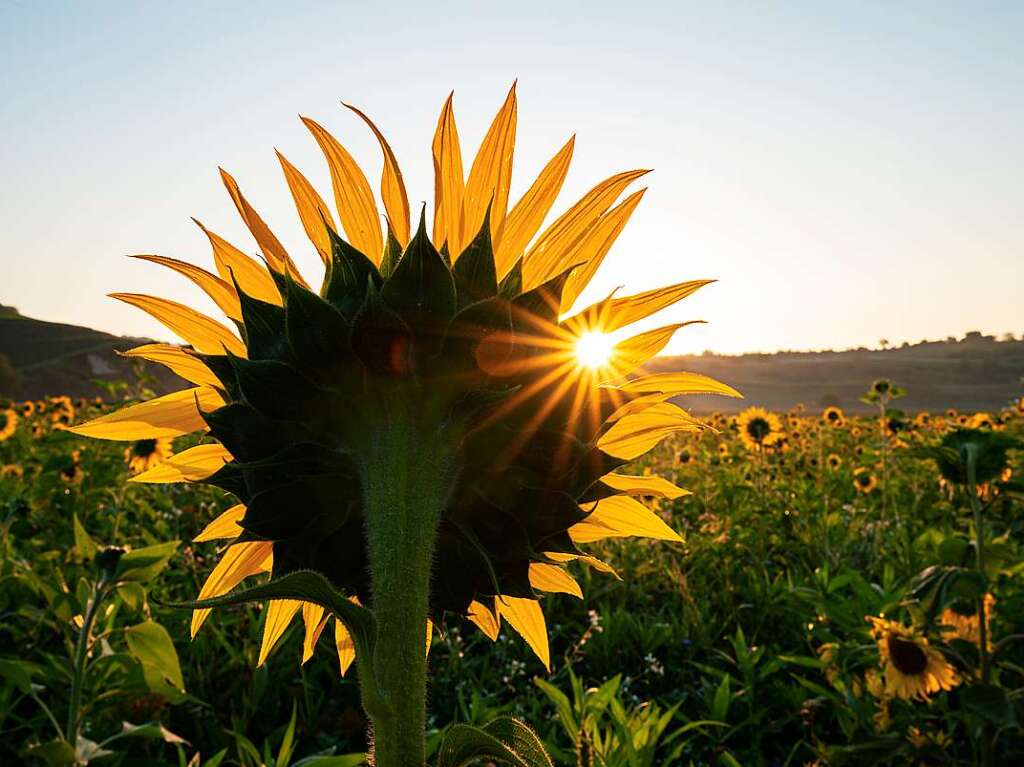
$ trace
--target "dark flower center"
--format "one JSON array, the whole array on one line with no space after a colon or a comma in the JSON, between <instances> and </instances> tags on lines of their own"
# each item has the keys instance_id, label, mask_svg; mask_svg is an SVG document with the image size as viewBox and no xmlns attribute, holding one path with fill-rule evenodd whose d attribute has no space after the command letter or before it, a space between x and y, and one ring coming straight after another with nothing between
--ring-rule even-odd
<instances>
[{"instance_id":1,"label":"dark flower center","mask_svg":"<svg viewBox=\"0 0 1024 767\"><path fill-rule=\"evenodd\" d=\"M894 635L890 635L887 639L887 647L892 664L902 673L908 675L921 675L927 667L927 656L923 649L917 644Z\"/></svg>"},{"instance_id":2,"label":"dark flower center","mask_svg":"<svg viewBox=\"0 0 1024 767\"><path fill-rule=\"evenodd\" d=\"M155 439L147 439L145 440L140 440L134 443L133 450L134 455L141 457L147 457L153 454L156 450L157 443Z\"/></svg>"},{"instance_id":3,"label":"dark flower center","mask_svg":"<svg viewBox=\"0 0 1024 767\"><path fill-rule=\"evenodd\" d=\"M771 426L765 419L758 417L751 420L747 425L747 433L757 442L761 442L771 431Z\"/></svg>"}]
</instances>

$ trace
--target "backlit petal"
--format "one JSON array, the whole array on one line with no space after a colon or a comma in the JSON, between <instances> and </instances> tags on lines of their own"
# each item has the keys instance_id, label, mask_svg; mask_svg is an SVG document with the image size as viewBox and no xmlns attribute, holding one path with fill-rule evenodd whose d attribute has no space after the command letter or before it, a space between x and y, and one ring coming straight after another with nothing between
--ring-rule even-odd
<instances>
[{"instance_id":1,"label":"backlit petal","mask_svg":"<svg viewBox=\"0 0 1024 767\"><path fill-rule=\"evenodd\" d=\"M142 483L170 483L188 481L199 481L213 475L233 458L224 446L217 443L196 446L176 454L148 470L130 478L128 481Z\"/></svg>"},{"instance_id":2,"label":"backlit petal","mask_svg":"<svg viewBox=\"0 0 1024 767\"><path fill-rule=\"evenodd\" d=\"M301 600L285 599L271 600L266 609L264 628L257 666L263 665L272 650L290 624L302 604Z\"/></svg>"},{"instance_id":3,"label":"backlit petal","mask_svg":"<svg viewBox=\"0 0 1024 767\"><path fill-rule=\"evenodd\" d=\"M111 296L141 309L152 316L202 354L223 355L226 349L237 356L246 356L246 347L237 336L220 323L182 304L165 299L137 294L116 293Z\"/></svg>"},{"instance_id":4,"label":"backlit petal","mask_svg":"<svg viewBox=\"0 0 1024 767\"><path fill-rule=\"evenodd\" d=\"M303 228L326 266L331 260L331 247L327 227L336 230L332 214L321 197L302 173L285 158L278 150L277 155L293 198Z\"/></svg>"},{"instance_id":5,"label":"backlit petal","mask_svg":"<svg viewBox=\"0 0 1024 767\"><path fill-rule=\"evenodd\" d=\"M72 432L87 437L116 440L136 440L175 437L205 429L206 424L196 407L208 412L224 405L224 400L214 389L207 387L197 387L176 392L125 408L70 428Z\"/></svg>"},{"instance_id":6,"label":"backlit petal","mask_svg":"<svg viewBox=\"0 0 1024 767\"><path fill-rule=\"evenodd\" d=\"M676 406L669 403L657 403L638 413L627 415L616 421L610 429L598 439L598 448L607 454L630 461L648 451L664 438L672 433L682 431L698 431L705 427L700 422Z\"/></svg>"},{"instance_id":7,"label":"backlit petal","mask_svg":"<svg viewBox=\"0 0 1024 767\"><path fill-rule=\"evenodd\" d=\"M578 583L561 567L551 564L535 562L531 562L529 566L529 578L531 586L539 591L565 593L575 596L582 599L583 593Z\"/></svg>"},{"instance_id":8,"label":"backlit petal","mask_svg":"<svg viewBox=\"0 0 1024 767\"><path fill-rule=\"evenodd\" d=\"M601 482L607 486L628 495L635 495L661 497L671 500L680 497L691 494L691 492L683 489L657 475L641 476L633 476L614 473L602 477Z\"/></svg>"},{"instance_id":9,"label":"backlit petal","mask_svg":"<svg viewBox=\"0 0 1024 767\"><path fill-rule=\"evenodd\" d=\"M182 378L196 385L218 387L223 386L219 380L201 360L181 347L169 344L154 343L143 345L121 353L122 356L138 358L163 365Z\"/></svg>"},{"instance_id":10,"label":"backlit petal","mask_svg":"<svg viewBox=\"0 0 1024 767\"><path fill-rule=\"evenodd\" d=\"M189 279L204 291L225 314L232 319L240 321L242 317L238 296L233 286L216 276L199 267L176 259L153 255L135 255L136 258L165 266L181 274Z\"/></svg>"},{"instance_id":11,"label":"backlit petal","mask_svg":"<svg viewBox=\"0 0 1024 767\"><path fill-rule=\"evenodd\" d=\"M217 270L222 279L229 284L237 283L240 289L248 295L259 300L279 306L283 304L280 294L270 274L263 264L250 257L215 233L205 228L200 221L193 219L206 235L210 241Z\"/></svg>"},{"instance_id":12,"label":"backlit petal","mask_svg":"<svg viewBox=\"0 0 1024 767\"><path fill-rule=\"evenodd\" d=\"M679 542L683 539L655 513L635 499L625 496L615 496L592 503L580 505L582 509L591 513L586 519L572 526L569 531L572 540L577 543L585 543L612 537L638 536Z\"/></svg>"},{"instance_id":13,"label":"backlit petal","mask_svg":"<svg viewBox=\"0 0 1024 767\"><path fill-rule=\"evenodd\" d=\"M263 572L267 560L272 557L272 541L254 541L230 545L204 583L198 596L199 600L220 596L227 593L247 577ZM193 638L210 613L210 607L193 610L190 632Z\"/></svg>"},{"instance_id":14,"label":"backlit petal","mask_svg":"<svg viewBox=\"0 0 1024 767\"><path fill-rule=\"evenodd\" d=\"M245 516L246 508L244 504L238 504L226 510L204 528L199 535L193 538L193 542L204 542L221 539L234 538L242 533L242 529L238 523Z\"/></svg>"},{"instance_id":15,"label":"backlit petal","mask_svg":"<svg viewBox=\"0 0 1024 767\"><path fill-rule=\"evenodd\" d=\"M519 633L542 662L550 672L550 660L548 640L545 619L539 601L531 599L512 597L503 595L495 598L496 611Z\"/></svg>"},{"instance_id":16,"label":"backlit petal","mask_svg":"<svg viewBox=\"0 0 1024 767\"><path fill-rule=\"evenodd\" d=\"M463 206L462 242L467 243L478 233L489 205L491 210L490 219L492 238L503 222L506 212L511 181L517 117L515 85L514 83L505 101L495 117L482 143L472 164L466 184Z\"/></svg>"},{"instance_id":17,"label":"backlit petal","mask_svg":"<svg viewBox=\"0 0 1024 767\"><path fill-rule=\"evenodd\" d=\"M392 149L378 128L362 111L351 105L344 104L366 122L377 139L383 154L383 166L381 182L381 196L393 234L403 249L408 244L410 237L410 208L402 174Z\"/></svg>"},{"instance_id":18,"label":"backlit petal","mask_svg":"<svg viewBox=\"0 0 1024 767\"><path fill-rule=\"evenodd\" d=\"M433 243L439 251L446 242L449 254L455 256L461 252L463 245L461 234L462 211L464 191L464 178L459 139L455 122L452 92L447 99L438 120L432 145L435 179L435 202L433 232Z\"/></svg>"}]
</instances>

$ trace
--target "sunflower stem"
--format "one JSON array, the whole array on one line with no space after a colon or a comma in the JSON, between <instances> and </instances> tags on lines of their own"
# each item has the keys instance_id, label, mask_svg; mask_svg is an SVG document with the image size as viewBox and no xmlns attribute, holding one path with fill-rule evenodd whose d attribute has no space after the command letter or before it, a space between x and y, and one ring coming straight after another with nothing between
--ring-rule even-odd
<instances>
[{"instance_id":1,"label":"sunflower stem","mask_svg":"<svg viewBox=\"0 0 1024 767\"><path fill-rule=\"evenodd\" d=\"M373 608L378 627L373 666L376 686L384 705L368 712L373 728L373 763L378 767L418 767L425 763L426 694L426 632L433 557L439 521L450 482L450 460L440 433L418 428L425 407L390 397L382 412L387 422L378 431L366 461L367 529Z\"/></svg>"},{"instance_id":2,"label":"sunflower stem","mask_svg":"<svg viewBox=\"0 0 1024 767\"><path fill-rule=\"evenodd\" d=\"M979 652L981 679L982 684L989 684L991 679L991 668L988 644L988 628L985 610L985 595L987 591L987 579L985 553L985 533L982 509L977 490L976 468L977 454L975 445L967 445L965 450L966 478L966 489L973 516L976 542L976 565L982 581L986 586L983 595L976 600L976 611L979 627ZM985 767L992 766L994 738L994 729L989 721L982 724L980 741L981 753L981 764Z\"/></svg>"}]
</instances>

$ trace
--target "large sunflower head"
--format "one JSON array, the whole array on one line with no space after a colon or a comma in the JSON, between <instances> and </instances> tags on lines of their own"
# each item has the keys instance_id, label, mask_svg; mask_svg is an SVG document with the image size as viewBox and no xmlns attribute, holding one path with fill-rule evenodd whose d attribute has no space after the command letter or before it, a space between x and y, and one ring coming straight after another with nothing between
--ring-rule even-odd
<instances>
[{"instance_id":1,"label":"large sunflower head","mask_svg":"<svg viewBox=\"0 0 1024 767\"><path fill-rule=\"evenodd\" d=\"M778 416L759 407L752 407L743 411L737 418L737 428L742 442L749 450L758 450L770 446L782 437L782 429L781 422Z\"/></svg>"},{"instance_id":2,"label":"large sunflower head","mask_svg":"<svg viewBox=\"0 0 1024 767\"><path fill-rule=\"evenodd\" d=\"M884 673L886 695L907 700L914 699L927 700L928 696L943 690L948 691L959 683L956 672L940 652L930 645L927 638L895 621L869 616L865 619L871 624L871 633L876 642Z\"/></svg>"},{"instance_id":3,"label":"large sunflower head","mask_svg":"<svg viewBox=\"0 0 1024 767\"><path fill-rule=\"evenodd\" d=\"M299 170L278 154L301 224L324 265L323 281L314 291L230 175L221 171L227 190L262 254L255 260L206 228L218 274L169 258L142 256L190 278L212 298L238 330L172 301L130 293L115 296L148 312L191 345L148 344L126 354L166 365L196 386L77 426L77 433L98 438L153 441L204 430L212 439L134 477L135 482L200 481L219 487L239 501L203 532L203 539L227 538L231 544L199 594L204 598L226 593L247 576L270 569L274 579L297 570L316 570L350 598L374 607L374 572L390 544L373 532L392 507L439 507L424 548L432 567L428 613L435 621L447 613L467 616L493 639L504 617L547 662L547 644L538 592L580 592L564 566L575 559L607 570L580 547L603 538L634 535L678 541L677 533L633 496L682 492L676 487L613 473L670 434L704 427L667 399L683 393L710 392L739 396L730 388L699 375L670 373L627 379L663 348L679 325L671 325L620 340L619 331L692 293L708 281L691 281L570 311L643 195L643 189L616 201L646 170L611 175L542 230L565 176L573 150L572 139L559 150L519 201L508 204L517 113L514 88L498 112L465 176L451 98L445 102L434 137L435 197L431 227L422 212L414 228L403 178L389 144L368 117L353 109L374 133L385 159L380 191L387 226L382 230L374 192L351 156L317 121L302 119L324 153L333 183L336 211L332 211ZM293 599L272 601L261 660L302 605ZM323 628L323 609L303 608L309 646ZM392 520L393 536L408 534L403 525L423 520ZM196 611L193 632L209 612Z\"/></svg>"},{"instance_id":4,"label":"large sunflower head","mask_svg":"<svg viewBox=\"0 0 1024 767\"><path fill-rule=\"evenodd\" d=\"M10 407L4 410L0 410L0 442L5 441L11 437L15 432L17 428L18 418L16 411Z\"/></svg>"}]
</instances>

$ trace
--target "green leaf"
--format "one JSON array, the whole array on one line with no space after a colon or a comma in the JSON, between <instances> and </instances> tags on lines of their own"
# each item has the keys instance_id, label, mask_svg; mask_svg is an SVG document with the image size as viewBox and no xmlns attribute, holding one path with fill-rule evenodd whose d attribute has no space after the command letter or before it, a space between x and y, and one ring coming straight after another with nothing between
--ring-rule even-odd
<instances>
[{"instance_id":1,"label":"green leaf","mask_svg":"<svg viewBox=\"0 0 1024 767\"><path fill-rule=\"evenodd\" d=\"M168 743L179 743L188 744L188 741L167 729L161 724L157 722L153 722L140 725L135 725L128 722L122 722L122 732L117 737L135 737L151 739L158 739Z\"/></svg>"},{"instance_id":2,"label":"green leaf","mask_svg":"<svg viewBox=\"0 0 1024 767\"><path fill-rule=\"evenodd\" d=\"M54 740L44 744L28 747L21 754L41 759L52 767L66 767L75 762L76 755L74 750L65 740Z\"/></svg>"},{"instance_id":3,"label":"green leaf","mask_svg":"<svg viewBox=\"0 0 1024 767\"><path fill-rule=\"evenodd\" d=\"M26 694L31 691L31 677L42 670L35 664L20 660L8 659L0 659L0 677L11 681L20 692Z\"/></svg>"},{"instance_id":4,"label":"green leaf","mask_svg":"<svg viewBox=\"0 0 1024 767\"><path fill-rule=\"evenodd\" d=\"M554 704L564 730L571 739L575 739L578 735L579 727L576 721L571 703L567 696L547 681L536 677L533 681L537 687L543 691Z\"/></svg>"},{"instance_id":5,"label":"green leaf","mask_svg":"<svg viewBox=\"0 0 1024 767\"><path fill-rule=\"evenodd\" d=\"M144 607L146 600L146 590L140 583L134 582L119 584L116 589L117 595L131 611L136 612L140 610Z\"/></svg>"},{"instance_id":6,"label":"green leaf","mask_svg":"<svg viewBox=\"0 0 1024 767\"><path fill-rule=\"evenodd\" d=\"M961 691L960 699L966 709L998 727L1010 727L1016 724L1016 715L1012 702L1002 688L989 684L975 684Z\"/></svg>"},{"instance_id":7,"label":"green leaf","mask_svg":"<svg viewBox=\"0 0 1024 767\"><path fill-rule=\"evenodd\" d=\"M725 674L713 697L711 708L711 714L713 719L719 721L726 721L728 710L731 701L730 686L730 674Z\"/></svg>"},{"instance_id":8,"label":"green leaf","mask_svg":"<svg viewBox=\"0 0 1024 767\"><path fill-rule=\"evenodd\" d=\"M328 610L345 625L353 639L356 650L356 661L360 668L364 696L367 709L386 705L380 698L373 681L372 661L377 629L376 620L371 611L350 601L334 589L324 576L312 570L298 570L261 585L219 597L181 603L162 603L171 607L187 609L223 607L277 599L297 599L319 605Z\"/></svg>"},{"instance_id":9,"label":"green leaf","mask_svg":"<svg viewBox=\"0 0 1024 767\"><path fill-rule=\"evenodd\" d=\"M287 727L281 742L276 760L273 763L278 767L283 767L289 763L294 749L294 738L296 722L297 707L297 703L293 701L293 710Z\"/></svg>"},{"instance_id":10,"label":"green leaf","mask_svg":"<svg viewBox=\"0 0 1024 767\"><path fill-rule=\"evenodd\" d=\"M366 763L366 758L365 754L356 753L352 754L338 755L314 755L300 760L290 767L355 767Z\"/></svg>"},{"instance_id":11,"label":"green leaf","mask_svg":"<svg viewBox=\"0 0 1024 767\"><path fill-rule=\"evenodd\" d=\"M536 734L524 724L510 717L499 717L481 728L464 725L455 725L449 731L440 748L436 767L464 767L482 759L518 767L552 767L551 760Z\"/></svg>"},{"instance_id":12,"label":"green leaf","mask_svg":"<svg viewBox=\"0 0 1024 767\"><path fill-rule=\"evenodd\" d=\"M938 556L941 564L949 566L955 566L960 567L965 565L967 557L971 550L971 545L967 540L957 537L949 537L942 541L938 548Z\"/></svg>"},{"instance_id":13,"label":"green leaf","mask_svg":"<svg viewBox=\"0 0 1024 767\"><path fill-rule=\"evenodd\" d=\"M85 559L94 559L99 547L88 534L78 518L77 514L73 514L73 525L75 546L81 556Z\"/></svg>"},{"instance_id":14,"label":"green leaf","mask_svg":"<svg viewBox=\"0 0 1024 767\"><path fill-rule=\"evenodd\" d=\"M153 621L149 620L142 623L124 628L124 634L130 653L144 666L159 671L160 676L178 690L184 693L184 683L177 654L170 636L164 627Z\"/></svg>"},{"instance_id":15,"label":"green leaf","mask_svg":"<svg viewBox=\"0 0 1024 767\"><path fill-rule=\"evenodd\" d=\"M120 558L115 575L115 581L119 583L128 582L145 582L157 575L164 567L179 545L179 541L175 540L164 543L133 550L126 553Z\"/></svg>"}]
</instances>

